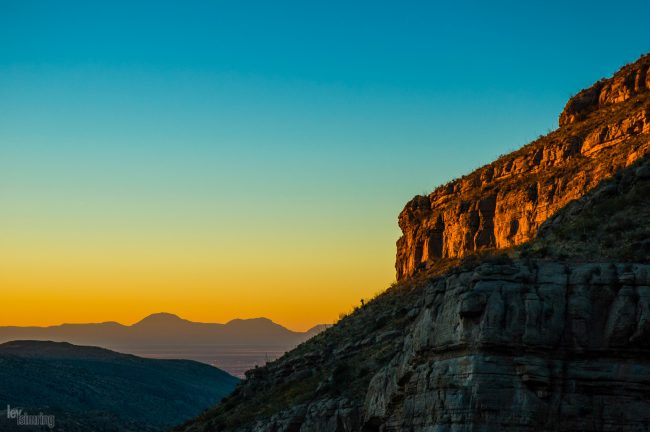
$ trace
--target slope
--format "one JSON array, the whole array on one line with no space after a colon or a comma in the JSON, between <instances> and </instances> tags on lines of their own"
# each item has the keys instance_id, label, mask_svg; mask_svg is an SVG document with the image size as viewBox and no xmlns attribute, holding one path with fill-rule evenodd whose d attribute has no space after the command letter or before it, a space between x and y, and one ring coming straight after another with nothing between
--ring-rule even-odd
<instances>
[{"instance_id":1,"label":"slope","mask_svg":"<svg viewBox=\"0 0 650 432\"><path fill-rule=\"evenodd\" d=\"M36 416L39 412L55 416L56 430L77 431L158 431L196 415L231 392L239 380L216 368L192 361L178 360L152 360L118 353L95 347L77 346L65 343L34 341L15 341L0 345L0 407L23 408L25 412ZM0 430L30 430L1 414Z\"/></svg>"}]
</instances>

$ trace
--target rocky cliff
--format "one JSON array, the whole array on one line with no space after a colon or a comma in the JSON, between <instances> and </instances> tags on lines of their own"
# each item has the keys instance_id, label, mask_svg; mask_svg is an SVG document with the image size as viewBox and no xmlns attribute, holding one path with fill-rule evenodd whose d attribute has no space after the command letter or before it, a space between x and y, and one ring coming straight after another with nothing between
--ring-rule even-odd
<instances>
[{"instance_id":1,"label":"rocky cliff","mask_svg":"<svg viewBox=\"0 0 650 432\"><path fill-rule=\"evenodd\" d=\"M538 261L516 262L508 264L484 264L471 271L460 272L431 282L425 288L413 322L398 354L371 379L362 409L362 424L374 426L376 430L514 430L646 430L650 422L650 363L648 344L650 333L650 266L615 264L567 264Z\"/></svg>"},{"instance_id":2,"label":"rocky cliff","mask_svg":"<svg viewBox=\"0 0 650 432\"><path fill-rule=\"evenodd\" d=\"M594 188L599 182L632 163L647 152L650 146L650 55L646 55L633 64L626 66L609 79L600 81L590 88L580 92L568 102L560 117L560 128L552 133L461 178L438 188L427 196L417 196L409 202L399 216L399 225L403 234L397 243L396 271L398 281L408 277L442 259L461 257L482 249L493 248L503 249L524 243L534 237L540 226L560 209Z\"/></svg>"},{"instance_id":3,"label":"rocky cliff","mask_svg":"<svg viewBox=\"0 0 650 432\"><path fill-rule=\"evenodd\" d=\"M647 154L649 92L639 86L625 92L616 81L636 70L647 70L650 58L644 56L637 64L626 67L612 79L596 84L598 95L567 103L560 130L426 196L413 199L399 217L405 236L399 241L398 264L404 264L399 282L334 325L276 361L250 371L231 396L178 431L322 432L455 431L642 431L650 429L650 158ZM627 95L625 101L613 95L617 91Z\"/></svg>"}]
</instances>

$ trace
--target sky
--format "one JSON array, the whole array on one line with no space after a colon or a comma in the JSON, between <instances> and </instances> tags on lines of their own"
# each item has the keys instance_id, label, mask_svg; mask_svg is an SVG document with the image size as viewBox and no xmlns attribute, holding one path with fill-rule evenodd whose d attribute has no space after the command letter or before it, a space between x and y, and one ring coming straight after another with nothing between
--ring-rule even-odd
<instances>
[{"instance_id":1,"label":"sky","mask_svg":"<svg viewBox=\"0 0 650 432\"><path fill-rule=\"evenodd\" d=\"M409 199L470 171L556 128L558 115L571 95L650 50L647 28L649 1L627 1L624 14L610 2L590 1L293 1L254 2L246 1L58 1L0 0L0 295L3 304L0 325L50 325L65 322L135 322L153 312L167 311L195 321L216 322L264 316L297 331L338 320L338 315L388 287L394 279L395 242L400 235L396 217Z\"/></svg>"}]
</instances>

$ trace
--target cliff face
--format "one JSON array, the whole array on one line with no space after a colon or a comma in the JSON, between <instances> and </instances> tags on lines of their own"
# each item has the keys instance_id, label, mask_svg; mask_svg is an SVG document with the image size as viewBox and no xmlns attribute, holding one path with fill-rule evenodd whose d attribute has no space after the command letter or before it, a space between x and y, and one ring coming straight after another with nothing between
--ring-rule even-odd
<instances>
[{"instance_id":1,"label":"cliff face","mask_svg":"<svg viewBox=\"0 0 650 432\"><path fill-rule=\"evenodd\" d=\"M431 283L427 286L416 318L403 342L402 349L371 381L363 406L363 422L382 426L382 430L534 430L644 430L650 422L649 398L650 380L649 340L650 336L650 265L566 264L542 262L515 262L507 265L484 264L472 271L458 273Z\"/></svg>"},{"instance_id":2,"label":"cliff face","mask_svg":"<svg viewBox=\"0 0 650 432\"><path fill-rule=\"evenodd\" d=\"M398 281L408 277L444 258L458 258L484 248L506 248L521 244L533 238L542 224L568 203L584 195L602 181L646 154L650 146L650 56L644 56L639 61L623 68L610 79L603 80L571 99L560 116L560 129L464 177L438 188L428 196L417 196L409 202L399 216L399 225L403 234L397 243L396 269Z\"/></svg>"},{"instance_id":3,"label":"cliff face","mask_svg":"<svg viewBox=\"0 0 650 432\"><path fill-rule=\"evenodd\" d=\"M569 100L559 119L560 127L565 126L587 118L590 114L604 107L624 102L633 97L650 89L650 57L646 55L636 62L625 66L610 79L600 81L591 87L580 92Z\"/></svg>"}]
</instances>

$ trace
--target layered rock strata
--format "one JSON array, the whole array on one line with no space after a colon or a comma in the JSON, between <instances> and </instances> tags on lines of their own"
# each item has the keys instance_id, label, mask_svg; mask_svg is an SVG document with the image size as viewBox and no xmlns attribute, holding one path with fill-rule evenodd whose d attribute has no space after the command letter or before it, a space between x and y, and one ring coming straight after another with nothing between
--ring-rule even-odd
<instances>
[{"instance_id":1,"label":"layered rock strata","mask_svg":"<svg viewBox=\"0 0 650 432\"><path fill-rule=\"evenodd\" d=\"M404 339L402 351L372 379L363 407L363 422L383 431L476 430L504 430L517 431L540 430L568 431L647 430L650 420L650 265L530 263L517 262L510 265L483 265L471 272L462 272L427 285L417 319Z\"/></svg>"},{"instance_id":2,"label":"layered rock strata","mask_svg":"<svg viewBox=\"0 0 650 432\"><path fill-rule=\"evenodd\" d=\"M569 101L560 117L560 128L515 152L500 158L468 175L438 188L427 196L415 196L400 213L398 221L403 234L397 242L396 265L397 281L409 277L440 259L461 257L482 249L501 249L519 245L533 238L542 224L568 203L584 195L601 182L645 155L650 147L650 56L644 56L637 62L623 68L610 79L601 81L590 88L581 92Z\"/></svg>"}]
</instances>

